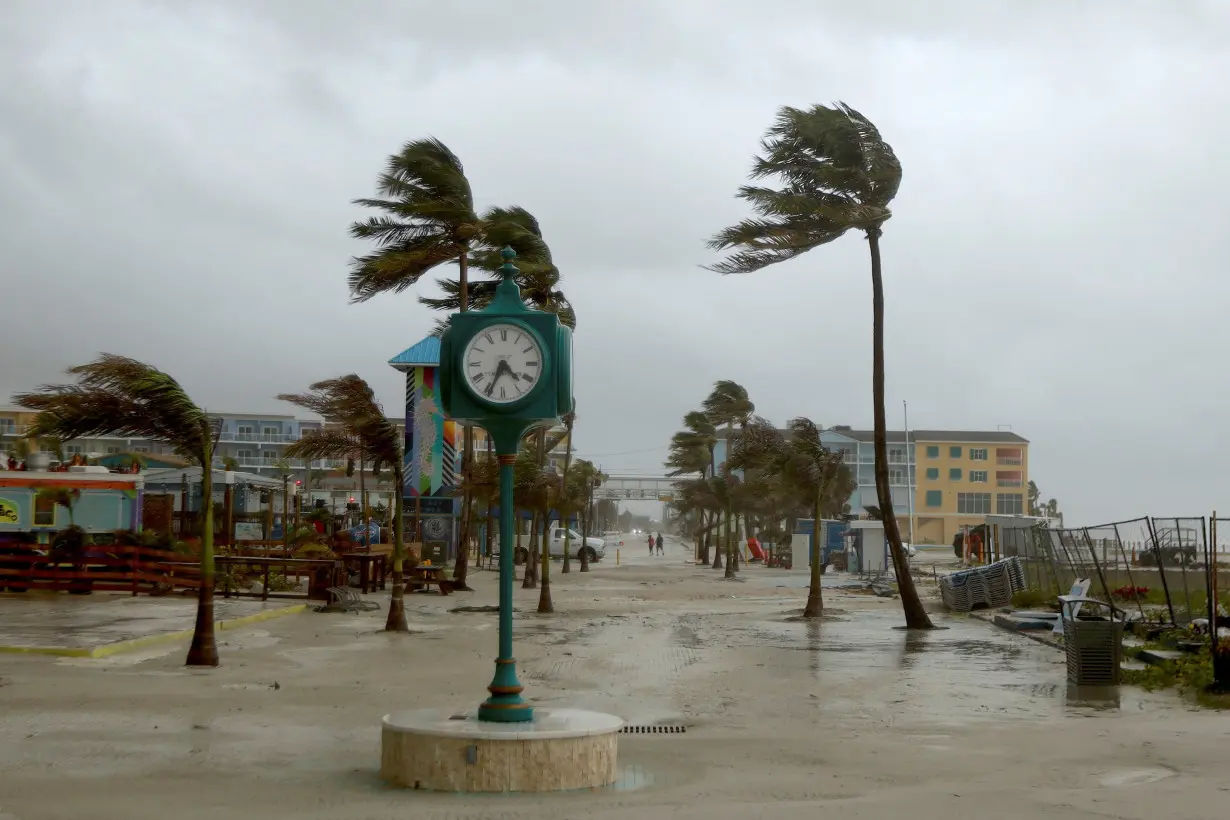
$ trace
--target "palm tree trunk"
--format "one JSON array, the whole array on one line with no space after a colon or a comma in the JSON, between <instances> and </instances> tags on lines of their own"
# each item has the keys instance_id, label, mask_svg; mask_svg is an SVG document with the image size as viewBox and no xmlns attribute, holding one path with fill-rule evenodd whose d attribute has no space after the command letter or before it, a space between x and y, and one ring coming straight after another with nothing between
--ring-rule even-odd
<instances>
[{"instance_id":1,"label":"palm tree trunk","mask_svg":"<svg viewBox=\"0 0 1230 820\"><path fill-rule=\"evenodd\" d=\"M470 536L470 518L473 505L472 478L473 444L473 426L466 423L463 427L463 440L462 457L463 477L462 516L459 528L459 538L458 549L453 572L453 582L457 589L470 590L466 582L468 573L468 555ZM468 312L468 248L464 246L458 258L460 312ZM489 443L491 439L489 431L487 436Z\"/></svg>"},{"instance_id":2,"label":"palm tree trunk","mask_svg":"<svg viewBox=\"0 0 1230 820\"><path fill-rule=\"evenodd\" d=\"M879 244L880 228L876 226L867 231L871 259L873 294L873 359L874 471L877 495L897 581L907 629L929 629L933 626L922 604L909 569L896 519L889 481L886 433L884 339L884 298Z\"/></svg>"},{"instance_id":3,"label":"palm tree trunk","mask_svg":"<svg viewBox=\"0 0 1230 820\"><path fill-rule=\"evenodd\" d=\"M531 525L527 548L527 558L523 575L523 589L535 589L537 585L537 553L536 549L538 529L540 514L532 511Z\"/></svg>"},{"instance_id":4,"label":"palm tree trunk","mask_svg":"<svg viewBox=\"0 0 1230 820\"><path fill-rule=\"evenodd\" d=\"M365 464L364 453L361 452L359 462L360 507L360 517L364 524L363 537L362 543L365 549L368 549L370 544L370 533L366 522L367 510L367 500L365 484Z\"/></svg>"},{"instance_id":5,"label":"palm tree trunk","mask_svg":"<svg viewBox=\"0 0 1230 820\"><path fill-rule=\"evenodd\" d=\"M810 582L809 591L803 614L803 618L817 618L821 616L823 611L822 588L822 553L820 541L821 535L821 517L823 493L818 491L814 502L813 525L813 534L810 552Z\"/></svg>"},{"instance_id":6,"label":"palm tree trunk","mask_svg":"<svg viewBox=\"0 0 1230 820\"><path fill-rule=\"evenodd\" d=\"M394 513L393 532L393 563L391 580L392 586L389 610L385 631L409 632L405 614L404 595L404 566L405 554L403 508L403 492L404 480L402 467L394 465L393 474L397 488L394 495L393 506Z\"/></svg>"},{"instance_id":7,"label":"palm tree trunk","mask_svg":"<svg viewBox=\"0 0 1230 820\"><path fill-rule=\"evenodd\" d=\"M572 437L573 420L571 416L565 421L568 439L566 449L561 484L560 498L567 498L568 476L572 452ZM562 565L562 573L570 573L570 560L571 544L569 524L567 517L570 513L570 504L560 505L567 508L569 513L565 513L564 509L559 511L564 520L562 524L565 528L563 564ZM582 540L582 553L586 545L586 541Z\"/></svg>"},{"instance_id":8,"label":"palm tree trunk","mask_svg":"<svg viewBox=\"0 0 1230 820\"><path fill-rule=\"evenodd\" d=\"M734 578L737 570L736 560L734 554L734 539L733 535L731 513L728 506L724 514L726 563L724 578Z\"/></svg>"},{"instance_id":9,"label":"palm tree trunk","mask_svg":"<svg viewBox=\"0 0 1230 820\"><path fill-rule=\"evenodd\" d=\"M549 534L549 521L545 521L550 515L549 509L544 518L545 523L541 540L541 572L540 595L537 611L540 615L554 612L550 589L550 569Z\"/></svg>"},{"instance_id":10,"label":"palm tree trunk","mask_svg":"<svg viewBox=\"0 0 1230 820\"><path fill-rule=\"evenodd\" d=\"M587 489L586 509L586 517L583 525L588 528L593 526L596 513L593 497L595 488L592 482ZM581 565L580 572L590 572L589 568L588 551L583 549L580 555L580 559ZM588 529L583 530L583 539L588 537Z\"/></svg>"},{"instance_id":11,"label":"palm tree trunk","mask_svg":"<svg viewBox=\"0 0 1230 820\"><path fill-rule=\"evenodd\" d=\"M213 515L206 515L203 520L200 552L201 572L201 586L199 590L195 625L185 665L217 667L219 663L215 634L214 613L214 567L213 544ZM212 505L212 442L207 440L202 458L202 497Z\"/></svg>"}]
</instances>

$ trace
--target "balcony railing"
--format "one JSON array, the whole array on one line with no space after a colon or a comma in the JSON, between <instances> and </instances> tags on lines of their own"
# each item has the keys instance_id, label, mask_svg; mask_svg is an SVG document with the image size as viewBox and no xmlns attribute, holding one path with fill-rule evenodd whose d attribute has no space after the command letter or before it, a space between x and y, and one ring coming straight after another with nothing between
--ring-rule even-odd
<instances>
[{"instance_id":1,"label":"balcony railing","mask_svg":"<svg viewBox=\"0 0 1230 820\"><path fill-rule=\"evenodd\" d=\"M1002 466L1019 466L1023 463L1021 458L1017 457L998 457L996 461L997 465Z\"/></svg>"},{"instance_id":2,"label":"balcony railing","mask_svg":"<svg viewBox=\"0 0 1230 820\"><path fill-rule=\"evenodd\" d=\"M1019 488L1023 486L1021 479L999 479L997 482L997 486L1003 488Z\"/></svg>"},{"instance_id":3,"label":"balcony railing","mask_svg":"<svg viewBox=\"0 0 1230 820\"><path fill-rule=\"evenodd\" d=\"M297 434L281 433L262 433L242 431L238 432L224 431L220 434L220 441L233 442L278 443L287 443L296 441L300 438Z\"/></svg>"}]
</instances>

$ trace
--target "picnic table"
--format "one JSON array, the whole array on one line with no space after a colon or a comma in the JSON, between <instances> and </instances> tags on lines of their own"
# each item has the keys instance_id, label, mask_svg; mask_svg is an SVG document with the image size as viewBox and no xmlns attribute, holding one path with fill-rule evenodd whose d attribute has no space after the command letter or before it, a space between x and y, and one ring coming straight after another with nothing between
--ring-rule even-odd
<instances>
[{"instance_id":1,"label":"picnic table","mask_svg":"<svg viewBox=\"0 0 1230 820\"><path fill-rule=\"evenodd\" d=\"M369 586L372 591L385 589L388 558L387 554L382 552L351 552L338 555L349 571L352 565L356 567L359 575L361 592L365 594L369 592Z\"/></svg>"},{"instance_id":2,"label":"picnic table","mask_svg":"<svg viewBox=\"0 0 1230 820\"><path fill-rule=\"evenodd\" d=\"M418 565L407 570L406 579L407 586L412 592L419 590L429 591L432 584L436 585L441 595L448 595L451 589L451 582L443 578L444 566L426 565Z\"/></svg>"}]
</instances>

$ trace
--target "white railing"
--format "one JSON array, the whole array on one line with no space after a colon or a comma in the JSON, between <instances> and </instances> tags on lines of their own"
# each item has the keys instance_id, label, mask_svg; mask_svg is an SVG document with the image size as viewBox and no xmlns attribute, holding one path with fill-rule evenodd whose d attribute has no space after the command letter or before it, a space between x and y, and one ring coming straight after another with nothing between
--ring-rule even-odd
<instances>
[{"instance_id":1,"label":"white railing","mask_svg":"<svg viewBox=\"0 0 1230 820\"><path fill-rule=\"evenodd\" d=\"M998 457L996 461L997 465L1004 466L1018 466L1022 465L1022 459L1018 457L1017 458L1009 457Z\"/></svg>"},{"instance_id":2,"label":"white railing","mask_svg":"<svg viewBox=\"0 0 1230 820\"><path fill-rule=\"evenodd\" d=\"M220 441L233 442L283 443L295 442L300 438L297 434L277 433L236 432L224 431L220 435Z\"/></svg>"}]
</instances>

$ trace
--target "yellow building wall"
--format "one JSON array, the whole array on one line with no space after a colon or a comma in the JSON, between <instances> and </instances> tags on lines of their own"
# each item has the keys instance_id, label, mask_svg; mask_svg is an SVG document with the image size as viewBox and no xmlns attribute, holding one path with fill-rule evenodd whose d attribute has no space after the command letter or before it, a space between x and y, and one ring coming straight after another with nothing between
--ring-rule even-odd
<instances>
[{"instance_id":1,"label":"yellow building wall","mask_svg":"<svg viewBox=\"0 0 1230 820\"><path fill-rule=\"evenodd\" d=\"M988 493L990 497L989 514L995 514L997 509L996 496L1001 493L1019 494L1022 499L1022 514L1028 514L1028 443L996 443L929 441L915 440L915 471L914 530L918 544L950 544L962 527L984 523L984 515L963 515L958 513L957 493ZM1020 471L1021 487L998 487L996 472ZM1000 450L1021 450L1021 465L998 465L996 451ZM970 472L984 471L988 474L986 483L970 482ZM941 493L939 506L928 506L928 491ZM970 450L987 450L987 460L975 460L970 457ZM939 448L936 457L928 456L928 447ZM928 478L928 468L939 472L936 478ZM950 472L955 469L960 470L960 478L953 478ZM954 456L951 448L960 448L959 455Z\"/></svg>"}]
</instances>

